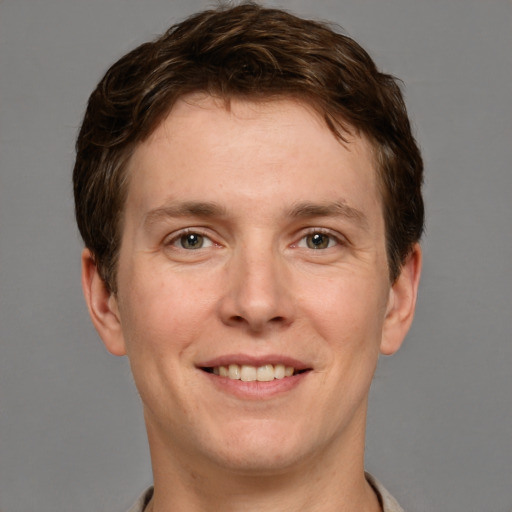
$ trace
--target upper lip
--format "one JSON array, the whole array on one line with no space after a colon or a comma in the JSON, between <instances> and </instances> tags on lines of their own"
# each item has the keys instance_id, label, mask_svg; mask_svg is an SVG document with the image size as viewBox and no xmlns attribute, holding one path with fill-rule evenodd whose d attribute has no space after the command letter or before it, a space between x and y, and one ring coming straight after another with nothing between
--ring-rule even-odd
<instances>
[{"instance_id":1,"label":"upper lip","mask_svg":"<svg viewBox=\"0 0 512 512\"><path fill-rule=\"evenodd\" d=\"M195 365L199 368L213 368L221 366L228 366L231 364L245 365L259 367L268 364L276 365L281 363L285 366L292 367L296 370L303 370L310 369L311 365L292 357L277 354L259 355L257 356L245 354L231 354L215 357L201 362Z\"/></svg>"}]
</instances>

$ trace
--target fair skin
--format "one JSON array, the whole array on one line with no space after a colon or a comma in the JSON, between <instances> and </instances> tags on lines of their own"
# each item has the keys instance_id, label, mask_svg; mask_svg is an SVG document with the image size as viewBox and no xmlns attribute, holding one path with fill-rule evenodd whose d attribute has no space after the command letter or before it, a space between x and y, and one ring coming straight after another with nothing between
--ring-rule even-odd
<instances>
[{"instance_id":1,"label":"fair skin","mask_svg":"<svg viewBox=\"0 0 512 512\"><path fill-rule=\"evenodd\" d=\"M392 354L400 347L412 320L421 265L421 250L415 245L395 283L389 282L382 208L371 147L363 137L351 136L348 145L339 142L312 108L291 99L256 102L232 100L230 108L209 96L197 94L180 100L153 134L137 148L128 166L129 179L115 295L108 292L87 249L83 255L83 285L92 320L110 353L128 356L143 405L152 459L155 489L152 505L154 512L170 510L285 511L378 511L381 507L364 477L363 461L367 398L379 353Z\"/></svg>"}]
</instances>

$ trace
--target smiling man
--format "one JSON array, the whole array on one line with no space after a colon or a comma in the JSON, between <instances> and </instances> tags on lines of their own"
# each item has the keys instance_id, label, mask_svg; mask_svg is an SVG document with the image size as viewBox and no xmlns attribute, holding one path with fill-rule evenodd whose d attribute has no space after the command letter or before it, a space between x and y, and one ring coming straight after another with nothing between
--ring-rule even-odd
<instances>
[{"instance_id":1,"label":"smiling man","mask_svg":"<svg viewBox=\"0 0 512 512\"><path fill-rule=\"evenodd\" d=\"M171 29L154 42L143 44L112 66L91 96L78 140L74 179L77 221L86 246L83 253L83 288L92 319L109 352L129 359L143 405L155 481L132 511L328 511L389 512L402 510L377 480L363 471L367 397L379 354L392 354L400 347L413 318L421 264L419 241L423 228L422 163L394 77L380 73L364 50L351 39L322 24L250 4L199 13Z\"/></svg>"}]
</instances>

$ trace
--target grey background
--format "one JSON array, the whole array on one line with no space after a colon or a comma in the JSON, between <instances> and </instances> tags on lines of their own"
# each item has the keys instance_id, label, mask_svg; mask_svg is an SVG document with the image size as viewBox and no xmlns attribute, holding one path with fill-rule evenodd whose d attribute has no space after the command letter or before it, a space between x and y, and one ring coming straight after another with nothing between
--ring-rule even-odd
<instances>
[{"instance_id":1,"label":"grey background","mask_svg":"<svg viewBox=\"0 0 512 512\"><path fill-rule=\"evenodd\" d=\"M367 48L381 67L405 80L407 103L425 156L428 227L424 241L425 265L415 324L400 353L382 360L372 389L368 431L367 468L381 479L409 512L510 512L512 508L512 265L511 208L512 174L512 5L507 0L372 0L318 1L282 0L268 4L281 5L300 14L336 21ZM73 220L70 178L74 141L88 95L108 65L127 51L164 30L170 24L208 4L191 0L0 0L0 212L1 226L0 265L0 509L4 512L123 511L152 479L140 406L126 360L108 355L90 324L80 289L80 243Z\"/></svg>"}]
</instances>

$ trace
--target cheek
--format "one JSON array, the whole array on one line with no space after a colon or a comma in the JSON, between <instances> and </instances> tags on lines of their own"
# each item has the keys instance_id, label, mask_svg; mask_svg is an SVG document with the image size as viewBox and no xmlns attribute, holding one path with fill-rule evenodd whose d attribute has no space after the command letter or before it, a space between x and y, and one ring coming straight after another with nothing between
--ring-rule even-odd
<instances>
[{"instance_id":1,"label":"cheek","mask_svg":"<svg viewBox=\"0 0 512 512\"><path fill-rule=\"evenodd\" d=\"M130 293L125 296L120 311L122 327L126 343L127 353L135 383L143 402L149 410L156 411L163 404L167 404L171 395L176 410L185 410L187 406L181 401L181 397L185 396L182 390L186 388L186 378L189 371L195 370L190 362L195 340L200 336L201 326L201 303L189 296L184 289L176 288L163 283L156 283L146 279L143 283L133 281Z\"/></svg>"},{"instance_id":2,"label":"cheek","mask_svg":"<svg viewBox=\"0 0 512 512\"><path fill-rule=\"evenodd\" d=\"M353 348L356 353L364 352L367 347L371 352L377 351L381 340L382 328L387 302L387 294L383 286L375 286L379 278L374 279L354 275L338 280L333 279L325 283L323 287L317 288L306 295L303 305L306 311L305 315L313 322L316 330L335 348L346 350Z\"/></svg>"},{"instance_id":3,"label":"cheek","mask_svg":"<svg viewBox=\"0 0 512 512\"><path fill-rule=\"evenodd\" d=\"M143 277L133 276L120 304L121 319L129 356L138 354L158 358L171 352L181 353L199 336L207 321L213 299L204 281L191 279L167 278L153 275L149 272L142 272L138 274Z\"/></svg>"}]
</instances>

